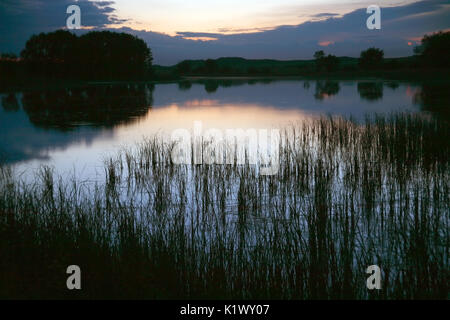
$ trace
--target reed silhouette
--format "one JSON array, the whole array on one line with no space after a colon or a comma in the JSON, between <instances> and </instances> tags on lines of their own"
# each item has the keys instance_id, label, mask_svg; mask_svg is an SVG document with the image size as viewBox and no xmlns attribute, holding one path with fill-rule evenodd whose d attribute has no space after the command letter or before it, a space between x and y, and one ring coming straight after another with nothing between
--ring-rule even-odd
<instances>
[{"instance_id":1,"label":"reed silhouette","mask_svg":"<svg viewBox=\"0 0 450 320\"><path fill-rule=\"evenodd\" d=\"M105 160L105 175L103 183L89 184L74 177L72 181L62 180L47 167L43 167L33 183L23 183L10 166L0 166L0 298L157 298L330 299L448 299L449 210L448 156L450 132L446 121L421 114L393 114L388 116L370 116L363 125L341 118L323 118L299 123L284 128L280 145L280 171L276 176L260 176L256 167L249 164L209 165L175 165L170 156L175 144L165 142L156 136ZM82 291L66 290L66 267L73 264L80 265L82 272ZM365 269L375 263L383 270L381 290L367 291Z\"/></svg>"}]
</instances>

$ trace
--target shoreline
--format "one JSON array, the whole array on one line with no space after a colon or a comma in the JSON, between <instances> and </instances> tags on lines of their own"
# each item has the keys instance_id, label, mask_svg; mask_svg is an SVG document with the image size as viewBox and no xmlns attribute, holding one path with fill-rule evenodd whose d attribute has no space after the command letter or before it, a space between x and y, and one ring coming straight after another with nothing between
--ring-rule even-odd
<instances>
[{"instance_id":1,"label":"shoreline","mask_svg":"<svg viewBox=\"0 0 450 320\"><path fill-rule=\"evenodd\" d=\"M72 80L50 79L36 79L21 81L22 82L9 85L0 84L0 93L9 93L17 91L29 91L51 89L55 89L63 87L72 87L96 85L144 84L153 84L176 83L187 81L192 81L192 82L209 80L214 81L231 81L235 80L260 81L288 81L311 80L348 81L369 81L376 82L393 81L414 83L431 82L445 83L450 81L447 70L443 70L439 72L390 72L383 75L371 73L357 73L352 74L336 72L337 73L321 74L299 75L257 75L190 75L169 79L130 80Z\"/></svg>"}]
</instances>

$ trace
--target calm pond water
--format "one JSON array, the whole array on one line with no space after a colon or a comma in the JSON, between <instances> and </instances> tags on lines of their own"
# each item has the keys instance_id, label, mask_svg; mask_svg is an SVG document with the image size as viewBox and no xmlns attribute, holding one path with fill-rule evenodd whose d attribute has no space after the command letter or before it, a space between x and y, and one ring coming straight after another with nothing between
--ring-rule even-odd
<instances>
[{"instance_id":1,"label":"calm pond water","mask_svg":"<svg viewBox=\"0 0 450 320\"><path fill-rule=\"evenodd\" d=\"M114 155L120 148L133 146L144 138L158 133L168 137L173 130L183 128L192 130L195 121L201 121L204 128L233 129L242 128L269 129L324 114L340 115L354 118L359 121L363 120L366 114L406 111L419 112L432 112L447 116L445 107L449 102L439 100L435 97L448 97L449 85L427 85L382 81L305 81L299 80L267 81L245 80L198 80L189 82L149 85L98 85L43 91L17 92L1 95L0 122L0 158L10 164L14 164L18 172L28 173L43 165L50 165L61 175L75 173L79 178L94 179L104 173L102 159L109 155Z\"/></svg>"}]
</instances>

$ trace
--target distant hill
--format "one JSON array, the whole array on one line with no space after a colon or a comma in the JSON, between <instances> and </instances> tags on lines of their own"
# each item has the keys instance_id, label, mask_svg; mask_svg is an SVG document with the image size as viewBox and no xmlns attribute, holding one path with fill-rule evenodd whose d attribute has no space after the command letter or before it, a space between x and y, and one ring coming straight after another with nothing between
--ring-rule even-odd
<instances>
[{"instance_id":1,"label":"distant hill","mask_svg":"<svg viewBox=\"0 0 450 320\"><path fill-rule=\"evenodd\" d=\"M173 66L161 66L157 65L153 66L155 73L163 78L165 76L170 77L174 75L189 76L296 76L317 74L316 65L315 60L288 60L288 61L268 59L246 59L238 57L224 57L219 59L197 60L185 60ZM385 59L385 70L409 68L415 64L415 57L403 57L401 58L395 58ZM359 59L351 57L338 57L338 72L357 72Z\"/></svg>"}]
</instances>

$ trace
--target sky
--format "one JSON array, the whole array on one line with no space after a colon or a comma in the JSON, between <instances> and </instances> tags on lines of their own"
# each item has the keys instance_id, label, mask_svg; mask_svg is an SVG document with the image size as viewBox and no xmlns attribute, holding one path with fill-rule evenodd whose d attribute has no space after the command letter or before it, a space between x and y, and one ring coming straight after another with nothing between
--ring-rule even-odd
<instances>
[{"instance_id":1,"label":"sky","mask_svg":"<svg viewBox=\"0 0 450 320\"><path fill-rule=\"evenodd\" d=\"M116 0L113 7L117 9L118 14L129 20L125 25L141 30L154 31L175 35L179 32L233 33L252 32L270 29L282 25L296 25L312 19L318 19L315 15L323 13L344 14L357 8L366 7L374 2L373 0L279 0L266 1L256 0L229 0L225 1L197 0L186 1L182 0L148 1L134 0ZM385 6L389 6L414 2L410 0L394 0L390 1L378 1Z\"/></svg>"},{"instance_id":2,"label":"sky","mask_svg":"<svg viewBox=\"0 0 450 320\"><path fill-rule=\"evenodd\" d=\"M225 1L205 0L166 0L162 1L124 0L0 0L0 52L20 53L29 37L33 34L65 28L67 16L66 8L73 3L81 7L81 22L83 29L75 33L106 29L134 34L144 39L152 50L155 64L170 65L186 59L201 59L231 56L258 59L311 59L315 51L323 49L326 53L357 57L363 49L374 46L384 49L387 58L412 55L414 46L420 43L421 36L440 30L450 30L450 4L448 0L341 0L229 0ZM367 30L366 21L369 16L366 11L367 7L374 4L381 6L381 30Z\"/></svg>"}]
</instances>

